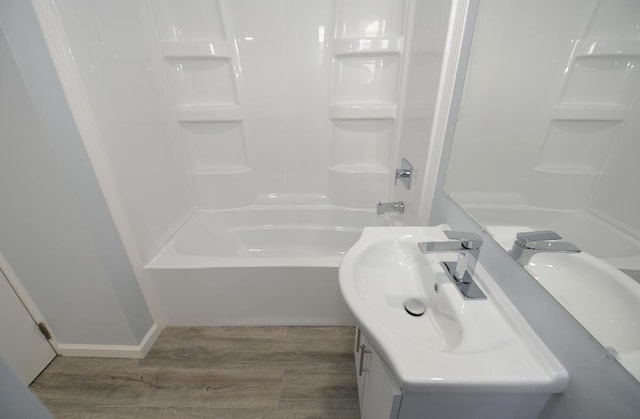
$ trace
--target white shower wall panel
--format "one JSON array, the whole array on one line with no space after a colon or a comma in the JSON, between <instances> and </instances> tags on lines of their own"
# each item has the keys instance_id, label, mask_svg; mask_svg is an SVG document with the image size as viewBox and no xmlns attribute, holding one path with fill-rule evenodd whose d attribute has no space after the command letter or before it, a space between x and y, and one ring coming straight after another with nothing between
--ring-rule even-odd
<instances>
[{"instance_id":1,"label":"white shower wall panel","mask_svg":"<svg viewBox=\"0 0 640 419\"><path fill-rule=\"evenodd\" d=\"M71 106L86 143L90 144L94 162L105 168L115 188L114 200L121 203L125 220L130 227L143 260L148 261L194 210L245 207L270 197L328 203L346 207L369 208L388 197L397 145L397 118L403 102L400 90L405 72L404 45L412 1L294 0L154 0L75 1L61 0L54 4L70 56L60 70L66 80L65 89L77 98ZM441 27L438 18L421 14L410 17L420 23Z\"/></svg>"},{"instance_id":2,"label":"white shower wall panel","mask_svg":"<svg viewBox=\"0 0 640 419\"><path fill-rule=\"evenodd\" d=\"M213 40L220 41L226 39L222 18L221 9L217 1L205 0L161 0L153 2L152 6L155 13L156 25L161 41L209 41Z\"/></svg>"},{"instance_id":3,"label":"white shower wall panel","mask_svg":"<svg viewBox=\"0 0 640 419\"><path fill-rule=\"evenodd\" d=\"M190 157L189 169L200 208L226 208L247 206L268 196L314 195L338 205L369 208L386 197L395 130L407 2L387 0L366 1L274 0L269 1L247 0L232 1L224 0L161 0L151 3L176 113ZM359 139L343 139L335 130L342 119L362 119L361 129L353 134ZM186 125L191 123L208 123L209 134L200 138L198 162L193 164L193 132ZM236 123L234 144L220 139L215 126ZM343 199L348 184L367 191L363 199ZM361 153L357 161L350 161L355 152L353 145L364 137L367 151L375 147L378 151ZM383 117L388 127L382 147L376 132L371 131ZM231 161L220 161L227 151L220 148L225 141L235 156ZM218 186L213 190L204 184Z\"/></svg>"},{"instance_id":4,"label":"white shower wall panel","mask_svg":"<svg viewBox=\"0 0 640 419\"><path fill-rule=\"evenodd\" d=\"M333 2L310 0L295 1L287 0L258 1L254 0L226 2L238 49L241 66L242 99L246 109L245 123L250 165L255 174L256 193L326 193L326 169L330 161L331 146L328 128L328 101L331 59L330 50L335 12Z\"/></svg>"},{"instance_id":5,"label":"white shower wall panel","mask_svg":"<svg viewBox=\"0 0 640 419\"><path fill-rule=\"evenodd\" d=\"M109 166L136 240L138 249L143 258L147 260L154 254L182 220L195 210L195 202L187 173L184 149L177 140L179 134L166 85L163 62L157 47L153 21L147 0L81 1L59 0L55 4L79 78L70 80L88 103L81 110L73 109L75 120L81 118L80 125L89 125L92 129L90 141L98 144L104 161L100 162Z\"/></svg>"}]
</instances>

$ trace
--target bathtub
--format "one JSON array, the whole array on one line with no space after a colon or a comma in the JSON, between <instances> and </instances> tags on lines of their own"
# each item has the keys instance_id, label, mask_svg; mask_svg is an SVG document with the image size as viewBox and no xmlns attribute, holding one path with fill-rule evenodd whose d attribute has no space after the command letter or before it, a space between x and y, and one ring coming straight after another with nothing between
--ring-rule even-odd
<instances>
[{"instance_id":1,"label":"bathtub","mask_svg":"<svg viewBox=\"0 0 640 419\"><path fill-rule=\"evenodd\" d=\"M351 325L353 320L341 297L338 284L337 270L343 255L358 239L364 227L390 225L387 216L377 216L374 211L328 207L251 207L229 210L206 210L195 213L170 240L145 268L157 305L165 323L178 326L199 325Z\"/></svg>"}]
</instances>

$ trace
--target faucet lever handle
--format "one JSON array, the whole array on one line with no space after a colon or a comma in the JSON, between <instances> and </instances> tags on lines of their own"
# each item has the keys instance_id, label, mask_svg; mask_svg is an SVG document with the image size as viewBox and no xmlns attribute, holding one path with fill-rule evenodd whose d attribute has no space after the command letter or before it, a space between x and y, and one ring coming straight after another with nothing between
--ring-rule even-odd
<instances>
[{"instance_id":1,"label":"faucet lever handle","mask_svg":"<svg viewBox=\"0 0 640 419\"><path fill-rule=\"evenodd\" d=\"M539 231L525 232L521 232L516 234L516 241L519 245L526 246L528 243L540 241L558 240L563 238L552 230L541 230Z\"/></svg>"},{"instance_id":2,"label":"faucet lever handle","mask_svg":"<svg viewBox=\"0 0 640 419\"><path fill-rule=\"evenodd\" d=\"M446 230L448 231L444 231L445 234L449 239L461 241L463 247L467 249L476 249L480 248L483 242L481 236L475 233L468 232L456 231Z\"/></svg>"},{"instance_id":3,"label":"faucet lever handle","mask_svg":"<svg viewBox=\"0 0 640 419\"><path fill-rule=\"evenodd\" d=\"M467 274L467 270L469 263L468 256L466 252L462 252L458 254L458 258L455 264L455 269L453 273L454 279L462 283L469 283L471 279L469 274Z\"/></svg>"}]
</instances>

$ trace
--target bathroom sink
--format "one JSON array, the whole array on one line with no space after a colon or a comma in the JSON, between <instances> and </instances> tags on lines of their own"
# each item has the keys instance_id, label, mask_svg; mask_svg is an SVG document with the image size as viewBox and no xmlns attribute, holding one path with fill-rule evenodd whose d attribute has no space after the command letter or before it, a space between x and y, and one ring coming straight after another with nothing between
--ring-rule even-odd
<instances>
[{"instance_id":1,"label":"bathroom sink","mask_svg":"<svg viewBox=\"0 0 640 419\"><path fill-rule=\"evenodd\" d=\"M436 278L432 273L432 268L428 259L416 251L416 243L409 240L383 241L367 248L361 253L359 262L354 268L354 283L356 291L362 302L371 312L374 321L389 332L398 336L406 336L406 340L412 344L424 346L436 350L448 350L460 344L462 332L456 314L455 308L447 298L444 290L435 292ZM418 317L409 315L403 306L408 298L414 298L424 304L427 313Z\"/></svg>"},{"instance_id":2,"label":"bathroom sink","mask_svg":"<svg viewBox=\"0 0 640 419\"><path fill-rule=\"evenodd\" d=\"M637 333L637 320L640 316L640 284L621 271L589 254L584 252L575 254L557 253L536 253L524 268L604 346L622 363L631 374L640 380L640 333Z\"/></svg>"},{"instance_id":3,"label":"bathroom sink","mask_svg":"<svg viewBox=\"0 0 640 419\"><path fill-rule=\"evenodd\" d=\"M456 260L457 252L447 252L423 254L417 246L417 242L449 240L443 232L450 229L446 226L431 227L366 227L360 239L345 255L339 270L341 292L358 325L387 364L403 389L410 391L461 391L555 393L563 391L568 381L568 374L528 325L480 264L476 266L475 280L488 297L482 300L465 300L445 273L439 262ZM418 300L424 307L424 314L415 317L404 308L408 299Z\"/></svg>"}]
</instances>

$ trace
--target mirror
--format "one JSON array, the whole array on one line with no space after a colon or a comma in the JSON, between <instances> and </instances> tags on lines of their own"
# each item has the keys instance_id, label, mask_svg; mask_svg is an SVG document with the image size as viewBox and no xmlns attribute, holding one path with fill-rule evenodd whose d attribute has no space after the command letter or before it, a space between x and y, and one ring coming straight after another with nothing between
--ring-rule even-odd
<instances>
[{"instance_id":1,"label":"mirror","mask_svg":"<svg viewBox=\"0 0 640 419\"><path fill-rule=\"evenodd\" d=\"M506 0L480 0L469 61L444 191L493 235L505 249L509 249L519 231L552 230L582 250L580 257L587 260L535 257L539 266L580 265L585 273L611 269L610 276L594 275L594 283L578 277L578 287L572 289L580 304L591 303L584 313L563 297L572 290L557 291L558 281L543 286L636 377L640 380L640 360L636 354L640 353L640 332L636 324L640 310L640 287L640 54L640 2L629 0L544 0L533 2ZM521 262L536 280L545 273ZM619 308L627 311L601 319L603 311ZM594 320L610 332L606 337L592 327ZM618 291L610 295L609 305L603 303L602 296L614 287ZM589 301L583 296L589 292L599 301ZM604 262L604 267L588 269L597 263ZM630 329L623 321L630 318Z\"/></svg>"}]
</instances>

